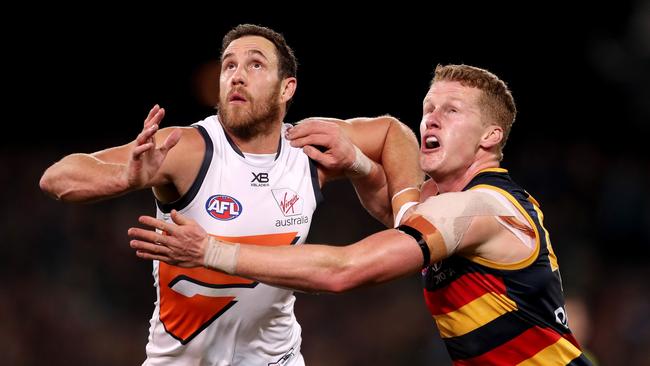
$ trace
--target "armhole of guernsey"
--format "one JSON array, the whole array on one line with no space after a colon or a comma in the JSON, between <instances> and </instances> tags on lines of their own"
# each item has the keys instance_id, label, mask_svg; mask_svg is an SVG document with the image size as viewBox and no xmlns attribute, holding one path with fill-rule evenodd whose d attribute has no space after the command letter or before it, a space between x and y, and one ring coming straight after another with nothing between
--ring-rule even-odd
<instances>
[{"instance_id":1,"label":"armhole of guernsey","mask_svg":"<svg viewBox=\"0 0 650 366\"><path fill-rule=\"evenodd\" d=\"M498 187L485 184L480 184L470 188L471 190L478 189L489 189L497 192L508 199L526 219L534 231L535 237L535 247L532 253L528 257L513 263L502 263L493 261L474 255L462 255L471 261L490 268L505 270L517 270L525 268L532 264L536 260L539 255L540 249L540 234L534 221L530 215L522 206L515 197L505 190Z\"/></svg>"},{"instance_id":2,"label":"armhole of guernsey","mask_svg":"<svg viewBox=\"0 0 650 366\"><path fill-rule=\"evenodd\" d=\"M194 181L188 191L179 199L173 202L167 203L163 203L156 199L156 204L163 213L169 213L173 209L179 211L186 207L196 196L204 180L211 162L214 150L212 141L208 133L204 127L199 125L194 126L199 131L205 142L205 152L200 169Z\"/></svg>"},{"instance_id":3,"label":"armhole of guernsey","mask_svg":"<svg viewBox=\"0 0 650 366\"><path fill-rule=\"evenodd\" d=\"M308 157L308 159L313 190L314 190L314 195L316 202L317 206L324 201L324 198L321 191L318 174L318 169L315 161Z\"/></svg>"}]
</instances>

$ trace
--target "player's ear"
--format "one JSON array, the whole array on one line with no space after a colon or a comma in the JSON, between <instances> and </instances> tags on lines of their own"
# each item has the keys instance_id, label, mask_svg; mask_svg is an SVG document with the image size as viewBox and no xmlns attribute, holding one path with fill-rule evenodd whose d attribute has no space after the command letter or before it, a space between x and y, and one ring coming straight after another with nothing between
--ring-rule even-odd
<instances>
[{"instance_id":1,"label":"player's ear","mask_svg":"<svg viewBox=\"0 0 650 366\"><path fill-rule=\"evenodd\" d=\"M503 130L500 126L496 125L491 125L486 128L482 137L481 136L481 141L480 146L486 149L489 149L497 145L499 145L503 138Z\"/></svg>"},{"instance_id":2,"label":"player's ear","mask_svg":"<svg viewBox=\"0 0 650 366\"><path fill-rule=\"evenodd\" d=\"M297 79L294 77L289 77L282 80L281 84L280 97L280 102L285 103L290 100L293 96L295 92L297 85Z\"/></svg>"}]
</instances>

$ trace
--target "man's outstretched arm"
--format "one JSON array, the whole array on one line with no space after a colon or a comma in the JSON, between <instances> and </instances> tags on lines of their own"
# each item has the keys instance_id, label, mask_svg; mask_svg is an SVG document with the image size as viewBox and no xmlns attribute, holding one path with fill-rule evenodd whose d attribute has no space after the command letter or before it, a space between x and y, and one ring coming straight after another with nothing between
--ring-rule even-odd
<instances>
[{"instance_id":1,"label":"man's outstretched arm","mask_svg":"<svg viewBox=\"0 0 650 366\"><path fill-rule=\"evenodd\" d=\"M138 189L170 183L161 168L170 149L176 145L180 139L182 132L177 129L167 129L159 132L159 124L164 116L164 110L156 105L150 111L144 123L143 129L133 142L122 146L107 149L90 154L75 153L65 157L48 168L40 179L40 185L41 189L55 198L68 202L89 202L114 197ZM155 138L165 142L156 146Z\"/></svg>"},{"instance_id":2,"label":"man's outstretched arm","mask_svg":"<svg viewBox=\"0 0 650 366\"><path fill-rule=\"evenodd\" d=\"M222 242L210 237L197 223L173 211L172 218L176 225L147 216L141 216L140 223L165 231L169 235L164 235L152 230L137 228L129 228L129 234L133 239L130 244L141 258L158 260L184 267L204 266L206 262L211 263L208 267L241 276L255 279L272 285L310 292L325 292L340 293L357 287L385 282L418 272L423 266L423 254L421 248L413 237L395 229L389 229L372 235L356 243L342 247L323 245L301 245L272 247L242 244L237 246Z\"/></svg>"},{"instance_id":3,"label":"man's outstretched arm","mask_svg":"<svg viewBox=\"0 0 650 366\"><path fill-rule=\"evenodd\" d=\"M189 267L201 266L223 272L251 278L273 285L313 292L341 292L361 286L381 283L417 272L424 266L437 262L457 252L503 263L515 263L529 256L533 249L522 246L519 238L497 221L496 217L509 217L510 211L492 194L476 190L472 191L448 193L430 198L418 206L413 214L397 229L384 230L355 243L342 247L323 245L261 246L224 242L210 236L194 221L183 216L174 210L171 214L172 223L142 215L139 221L150 229L131 228L128 233L133 239L130 244L138 256L145 259L158 260L174 265Z\"/></svg>"}]
</instances>

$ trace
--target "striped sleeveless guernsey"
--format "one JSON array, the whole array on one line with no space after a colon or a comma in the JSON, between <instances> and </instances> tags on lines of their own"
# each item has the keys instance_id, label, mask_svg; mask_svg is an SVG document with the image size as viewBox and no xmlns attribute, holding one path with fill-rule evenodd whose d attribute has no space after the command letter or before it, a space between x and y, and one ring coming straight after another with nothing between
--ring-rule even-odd
<instances>
[{"instance_id":1,"label":"striped sleeveless guernsey","mask_svg":"<svg viewBox=\"0 0 650 366\"><path fill-rule=\"evenodd\" d=\"M550 242L549 235L543 225L543 215L536 201L524 190L514 183L505 169L496 168L481 171L464 189L491 189L500 193L513 203L528 220L536 235L536 246L531 256L517 263L509 264L499 264L477 257L462 256L457 254L427 267L422 271L425 301L436 322L438 329L455 366L468 365L590 365L567 325L561 281L558 264Z\"/></svg>"}]
</instances>

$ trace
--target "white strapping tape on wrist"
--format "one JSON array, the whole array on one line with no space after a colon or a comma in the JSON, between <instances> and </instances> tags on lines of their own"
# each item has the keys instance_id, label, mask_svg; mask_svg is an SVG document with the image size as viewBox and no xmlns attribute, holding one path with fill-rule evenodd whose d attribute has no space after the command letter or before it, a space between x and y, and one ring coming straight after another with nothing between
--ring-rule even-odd
<instances>
[{"instance_id":1,"label":"white strapping tape on wrist","mask_svg":"<svg viewBox=\"0 0 650 366\"><path fill-rule=\"evenodd\" d=\"M394 194L392 198L391 197L391 202L395 201L397 197L408 191L412 191L410 190L416 191L419 196L419 194L420 190L416 187L407 187ZM415 193L416 192L412 193L415 194Z\"/></svg>"},{"instance_id":2,"label":"white strapping tape on wrist","mask_svg":"<svg viewBox=\"0 0 650 366\"><path fill-rule=\"evenodd\" d=\"M349 177L363 177L371 173L372 167L372 161L356 146L354 146L355 150L355 160L345 173Z\"/></svg>"},{"instance_id":3,"label":"white strapping tape on wrist","mask_svg":"<svg viewBox=\"0 0 650 366\"><path fill-rule=\"evenodd\" d=\"M208 242L206 246L204 258L204 264L206 268L215 269L230 274L234 274L237 266L240 244L236 243L230 244L223 243L212 237L209 237Z\"/></svg>"},{"instance_id":4,"label":"white strapping tape on wrist","mask_svg":"<svg viewBox=\"0 0 650 366\"><path fill-rule=\"evenodd\" d=\"M406 211L410 208L418 204L420 202L415 202L411 201L403 204L400 208L396 216L395 215L394 226L395 227L399 226L402 219Z\"/></svg>"},{"instance_id":5,"label":"white strapping tape on wrist","mask_svg":"<svg viewBox=\"0 0 650 366\"><path fill-rule=\"evenodd\" d=\"M416 187L407 187L394 194L391 200L391 206L393 211L394 217L394 226L398 227L406 211L410 208L419 203L420 194L420 190Z\"/></svg>"}]
</instances>

